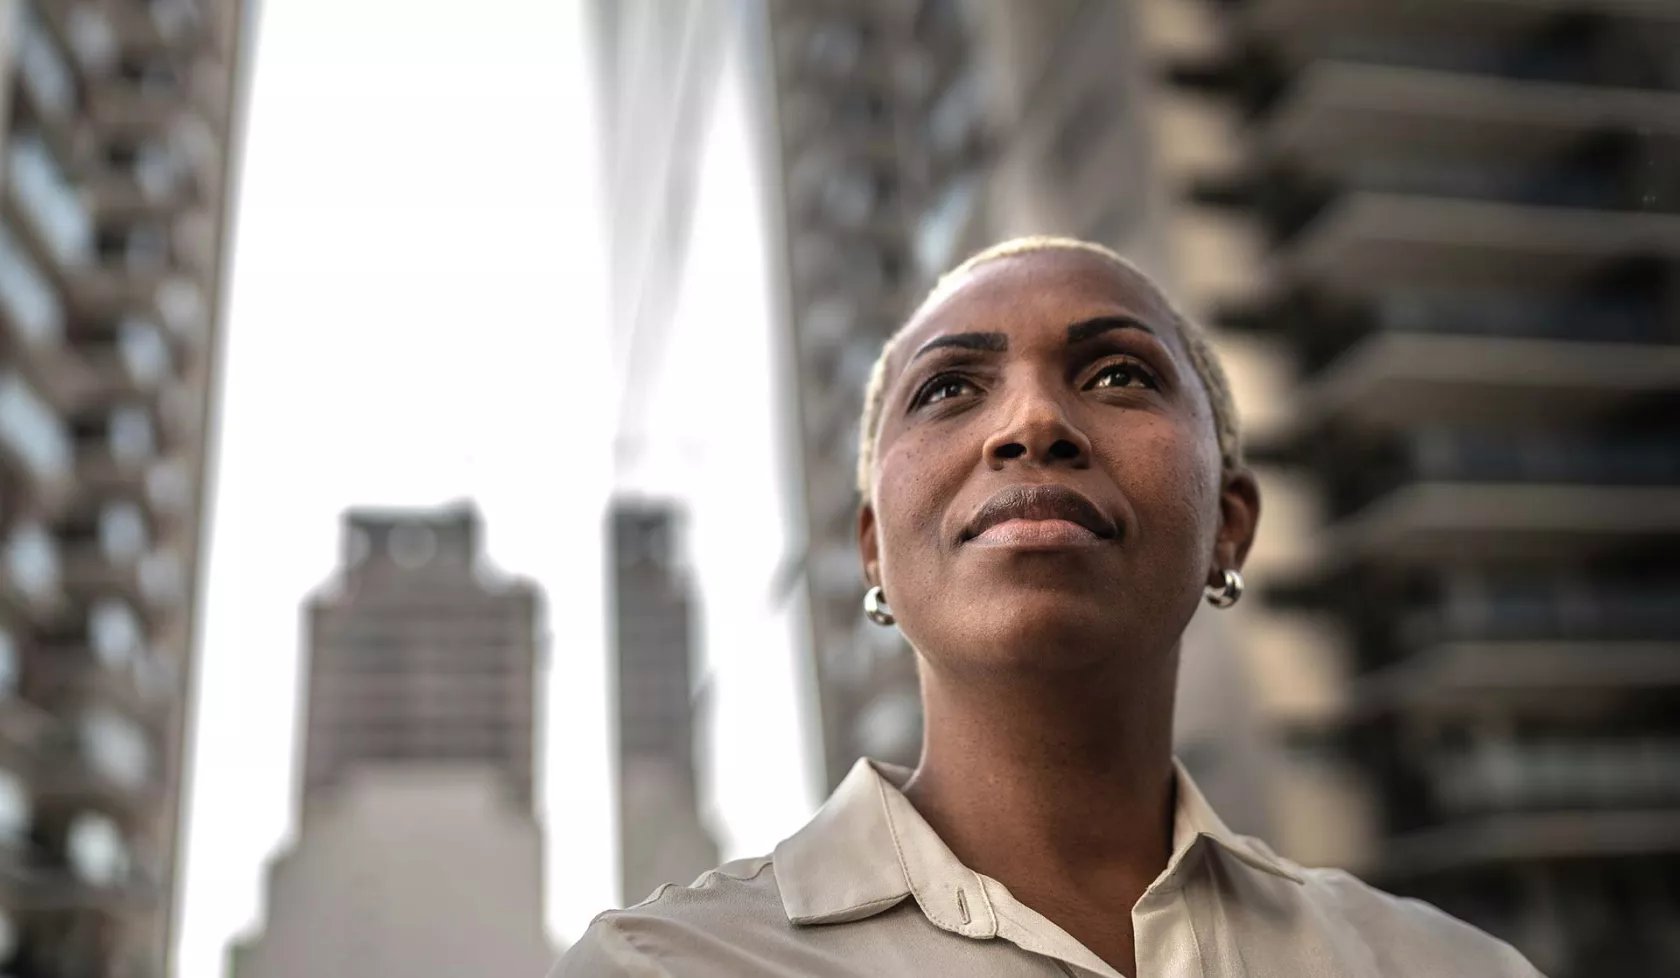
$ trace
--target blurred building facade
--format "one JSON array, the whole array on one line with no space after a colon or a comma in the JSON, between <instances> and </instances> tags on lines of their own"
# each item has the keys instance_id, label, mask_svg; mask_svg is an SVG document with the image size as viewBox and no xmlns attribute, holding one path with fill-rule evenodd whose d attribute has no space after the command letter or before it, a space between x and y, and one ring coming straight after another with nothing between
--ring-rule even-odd
<instances>
[{"instance_id":1,"label":"blurred building facade","mask_svg":"<svg viewBox=\"0 0 1680 978\"><path fill-rule=\"evenodd\" d=\"M336 580L308 604L299 826L296 844L270 866L264 932L233 950L233 972L239 978L424 978L476 973L540 975L553 963L543 921L543 839L534 806L534 756L542 669L540 597L533 585L496 574L483 565L477 510L463 505L435 512L352 511L345 519L343 566Z\"/></svg>"},{"instance_id":2,"label":"blurred building facade","mask_svg":"<svg viewBox=\"0 0 1680 978\"><path fill-rule=\"evenodd\" d=\"M1675 260L1680 254L1676 5L1554 0L1245 0L1071 0L1026 4L989 0L767 1L754 27L784 249L785 309L808 533L802 569L829 782L860 754L910 762L920 746L913 659L895 634L864 622L855 543L855 423L872 358L938 272L978 246L1016 234L1051 231L1099 240L1133 257L1217 335L1262 478L1267 514L1247 573L1259 596L1229 614L1199 616L1186 642L1177 747L1230 820L1305 862L1350 865L1386 887L1426 897L1516 943L1550 975L1673 973L1680 794L1674 562L1680 501L1672 411L1680 396Z\"/></svg>"},{"instance_id":3,"label":"blurred building facade","mask_svg":"<svg viewBox=\"0 0 1680 978\"><path fill-rule=\"evenodd\" d=\"M618 789L621 901L627 905L642 901L665 882L687 884L719 863L718 847L701 819L697 773L695 689L693 670L695 624L691 582L681 559L681 521L670 505L621 500L612 506L610 550L612 562L612 641L616 656Z\"/></svg>"},{"instance_id":4,"label":"blurred building facade","mask_svg":"<svg viewBox=\"0 0 1680 978\"><path fill-rule=\"evenodd\" d=\"M1363 871L1384 886L1424 897L1515 942L1550 976L1680 974L1680 540L1680 279L1680 5L1567 2L1254 0L1179 13L1161 67L1196 121L1214 135L1205 154L1174 173L1182 204L1234 276L1198 292L1199 312L1228 330L1277 347L1288 368L1277 422L1254 439L1253 455L1298 487L1303 531L1288 561L1276 547L1258 582L1274 614L1273 655L1334 664L1343 681L1329 711L1292 731L1316 752L1331 744L1356 767L1370 813Z\"/></svg>"},{"instance_id":5,"label":"blurred building facade","mask_svg":"<svg viewBox=\"0 0 1680 978\"><path fill-rule=\"evenodd\" d=\"M9 0L0 3L0 278L0 974L148 978L166 975L175 901L180 799L191 687L207 432L223 293L222 270L250 13L239 0L127 3Z\"/></svg>"},{"instance_id":6,"label":"blurred building facade","mask_svg":"<svg viewBox=\"0 0 1680 978\"><path fill-rule=\"evenodd\" d=\"M630 478L651 436L642 417L645 399L630 378L647 376L652 362L660 359L671 325L688 255L701 148L734 28L740 0L595 0L584 7L592 33L590 49L595 63L608 260L610 343L613 352L617 472Z\"/></svg>"}]
</instances>

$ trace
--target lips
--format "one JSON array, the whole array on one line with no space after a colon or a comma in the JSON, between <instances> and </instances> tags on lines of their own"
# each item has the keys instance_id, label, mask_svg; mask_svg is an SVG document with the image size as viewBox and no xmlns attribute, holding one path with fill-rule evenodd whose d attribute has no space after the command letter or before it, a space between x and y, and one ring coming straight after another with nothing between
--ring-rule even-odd
<instances>
[{"instance_id":1,"label":"lips","mask_svg":"<svg viewBox=\"0 0 1680 978\"><path fill-rule=\"evenodd\" d=\"M1034 521L1062 521L1082 527L1100 539L1115 539L1119 533L1117 525L1086 497L1069 487L1051 484L1013 486L998 492L983 505L963 531L961 541L965 543L985 533L988 529L1013 520Z\"/></svg>"}]
</instances>

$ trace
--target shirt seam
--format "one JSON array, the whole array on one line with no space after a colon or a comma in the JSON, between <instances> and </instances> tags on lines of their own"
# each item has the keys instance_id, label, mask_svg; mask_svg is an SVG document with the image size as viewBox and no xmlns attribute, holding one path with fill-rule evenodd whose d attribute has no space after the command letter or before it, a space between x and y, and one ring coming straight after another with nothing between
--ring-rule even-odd
<instances>
[{"instance_id":1,"label":"shirt seam","mask_svg":"<svg viewBox=\"0 0 1680 978\"><path fill-rule=\"evenodd\" d=\"M630 972L636 978L671 978L670 972L654 958L634 945L629 939L628 935L618 927L616 919L603 919L601 923L608 939L602 942L602 947L611 962L626 969L636 969ZM674 884L667 884L662 890Z\"/></svg>"},{"instance_id":2,"label":"shirt seam","mask_svg":"<svg viewBox=\"0 0 1680 978\"><path fill-rule=\"evenodd\" d=\"M1192 947L1196 956L1197 968L1197 973L1207 975L1206 963L1202 954L1200 937L1197 931L1195 917L1190 908L1186 894L1186 887L1181 886L1176 893L1177 902L1181 913L1190 931ZM1134 961L1136 958L1135 931L1134 929Z\"/></svg>"}]
</instances>

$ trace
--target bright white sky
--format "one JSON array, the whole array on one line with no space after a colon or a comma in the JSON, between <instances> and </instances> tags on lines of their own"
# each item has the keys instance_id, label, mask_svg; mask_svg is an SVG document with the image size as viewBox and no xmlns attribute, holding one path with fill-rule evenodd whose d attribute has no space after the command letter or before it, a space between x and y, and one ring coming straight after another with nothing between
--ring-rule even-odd
<instances>
[{"instance_id":1,"label":"bright white sky","mask_svg":"<svg viewBox=\"0 0 1680 978\"><path fill-rule=\"evenodd\" d=\"M592 86L577 3L546 0L270 0L258 35L231 288L204 609L179 978L220 977L228 941L258 923L265 862L291 840L300 602L334 571L341 511L353 505L430 506L469 496L480 503L492 562L537 580L548 592L552 641L545 779L550 858L549 921L558 939L571 939L615 894L605 675L602 520L612 472L605 306ZM691 508L692 553L703 594L714 802L727 856L764 851L808 816L816 796L803 682L788 614L770 606L770 575L785 546L786 507L779 490L761 218L760 202L739 79L729 79L704 157L693 266L663 358L630 375L648 390L657 437L623 484L682 496Z\"/></svg>"}]
</instances>

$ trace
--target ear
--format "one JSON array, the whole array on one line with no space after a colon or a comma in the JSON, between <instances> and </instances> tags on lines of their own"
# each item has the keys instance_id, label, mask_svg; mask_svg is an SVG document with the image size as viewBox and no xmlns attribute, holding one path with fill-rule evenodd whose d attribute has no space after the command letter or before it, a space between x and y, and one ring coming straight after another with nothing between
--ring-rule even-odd
<instances>
[{"instance_id":1,"label":"ear","mask_svg":"<svg viewBox=\"0 0 1680 978\"><path fill-rule=\"evenodd\" d=\"M1221 520L1215 543L1214 565L1209 572L1210 583L1217 584L1218 572L1224 569L1240 569L1254 541L1260 512L1260 491L1253 475L1248 469L1236 469L1223 474L1220 500Z\"/></svg>"},{"instance_id":2,"label":"ear","mask_svg":"<svg viewBox=\"0 0 1680 978\"><path fill-rule=\"evenodd\" d=\"M876 518L872 504L865 502L860 505L857 526L859 552L866 582L871 586L881 585L879 541L877 533Z\"/></svg>"}]
</instances>

